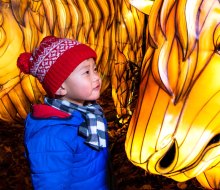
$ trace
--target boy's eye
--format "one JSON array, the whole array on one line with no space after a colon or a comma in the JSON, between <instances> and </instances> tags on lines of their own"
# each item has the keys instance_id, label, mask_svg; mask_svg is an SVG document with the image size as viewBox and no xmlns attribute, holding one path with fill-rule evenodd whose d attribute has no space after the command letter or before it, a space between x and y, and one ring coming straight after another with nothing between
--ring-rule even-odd
<instances>
[{"instance_id":1,"label":"boy's eye","mask_svg":"<svg viewBox=\"0 0 220 190\"><path fill-rule=\"evenodd\" d=\"M89 69L88 71L86 71L82 74L89 74Z\"/></svg>"}]
</instances>

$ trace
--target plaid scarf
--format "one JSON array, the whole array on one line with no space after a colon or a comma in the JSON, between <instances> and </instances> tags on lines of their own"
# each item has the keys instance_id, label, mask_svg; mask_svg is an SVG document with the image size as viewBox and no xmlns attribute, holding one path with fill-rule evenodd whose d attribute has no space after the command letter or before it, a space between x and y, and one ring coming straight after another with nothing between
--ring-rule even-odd
<instances>
[{"instance_id":1,"label":"plaid scarf","mask_svg":"<svg viewBox=\"0 0 220 190\"><path fill-rule=\"evenodd\" d=\"M45 103L46 104L56 108L57 109L64 111L68 113L72 114L74 110L76 110L80 111L85 118L86 123L85 121L79 128L79 134L87 139L84 142L97 150L100 150L101 147L107 147L106 138L106 130L107 132L106 126L104 123L104 116L103 111L100 105L96 103L87 105L85 106L80 106L67 101L66 100L52 99L45 97L44 101Z\"/></svg>"}]
</instances>

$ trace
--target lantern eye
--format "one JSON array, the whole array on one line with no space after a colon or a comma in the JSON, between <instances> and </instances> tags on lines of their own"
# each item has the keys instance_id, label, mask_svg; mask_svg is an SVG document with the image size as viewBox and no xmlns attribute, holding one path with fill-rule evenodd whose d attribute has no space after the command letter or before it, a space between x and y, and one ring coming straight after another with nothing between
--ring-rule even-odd
<instances>
[{"instance_id":1,"label":"lantern eye","mask_svg":"<svg viewBox=\"0 0 220 190\"><path fill-rule=\"evenodd\" d=\"M215 52L219 54L220 54L220 22L216 27L213 34L214 34L213 37L213 41L214 39L213 43L215 48Z\"/></svg>"},{"instance_id":2,"label":"lantern eye","mask_svg":"<svg viewBox=\"0 0 220 190\"><path fill-rule=\"evenodd\" d=\"M216 51L219 55L220 53L220 43L216 48Z\"/></svg>"},{"instance_id":3,"label":"lantern eye","mask_svg":"<svg viewBox=\"0 0 220 190\"><path fill-rule=\"evenodd\" d=\"M219 54L220 54L220 35L217 39L217 41L215 45L215 52Z\"/></svg>"},{"instance_id":4,"label":"lantern eye","mask_svg":"<svg viewBox=\"0 0 220 190\"><path fill-rule=\"evenodd\" d=\"M220 134L218 134L214 136L209 142L207 146L217 143L219 143L220 141ZM220 49L219 50L220 52Z\"/></svg>"}]
</instances>

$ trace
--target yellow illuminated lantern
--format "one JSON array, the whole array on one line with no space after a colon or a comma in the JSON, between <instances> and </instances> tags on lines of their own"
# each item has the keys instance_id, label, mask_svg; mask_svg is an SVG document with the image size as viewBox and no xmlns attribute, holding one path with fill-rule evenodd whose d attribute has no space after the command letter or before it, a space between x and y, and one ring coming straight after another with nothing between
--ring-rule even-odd
<instances>
[{"instance_id":1,"label":"yellow illuminated lantern","mask_svg":"<svg viewBox=\"0 0 220 190\"><path fill-rule=\"evenodd\" d=\"M216 0L156 0L151 8L147 28L147 50L141 68L141 81L137 104L130 123L126 138L125 148L128 157L131 162L151 173L165 176L180 182L196 177L201 184L206 188L219 189L220 187L220 119L220 8L220 2Z\"/></svg>"}]
</instances>

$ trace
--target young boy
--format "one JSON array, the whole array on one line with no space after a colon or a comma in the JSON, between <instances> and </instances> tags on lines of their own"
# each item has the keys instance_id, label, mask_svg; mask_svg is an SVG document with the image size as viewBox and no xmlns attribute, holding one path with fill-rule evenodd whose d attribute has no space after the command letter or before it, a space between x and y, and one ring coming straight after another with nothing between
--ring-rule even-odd
<instances>
[{"instance_id":1,"label":"young boy","mask_svg":"<svg viewBox=\"0 0 220 190\"><path fill-rule=\"evenodd\" d=\"M26 155L30 165L32 182L34 189L41 190L56 190L60 189L73 190L89 190L110 189L109 182L108 152L107 145L107 124L101 108L96 102L100 95L101 80L97 71L95 62L96 58L96 53L89 47L76 41L64 38L57 38L53 36L48 36L43 39L38 48L35 49L33 53L22 53L18 59L17 64L21 71L27 74L31 74L38 78L47 93L44 104L40 105L33 105L33 111L26 117L25 132L25 137L24 141L26 150Z\"/></svg>"}]
</instances>

